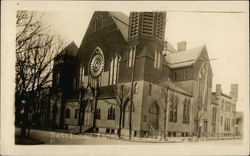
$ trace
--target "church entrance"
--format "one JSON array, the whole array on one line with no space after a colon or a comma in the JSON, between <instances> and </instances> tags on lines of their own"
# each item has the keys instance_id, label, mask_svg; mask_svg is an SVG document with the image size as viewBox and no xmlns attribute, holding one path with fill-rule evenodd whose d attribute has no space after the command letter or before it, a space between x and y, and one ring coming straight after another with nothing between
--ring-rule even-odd
<instances>
[{"instance_id":1,"label":"church entrance","mask_svg":"<svg viewBox=\"0 0 250 156\"><path fill-rule=\"evenodd\" d=\"M149 111L149 129L152 136L153 136L157 135L159 126L159 109L157 104L155 103L153 103L150 108Z\"/></svg>"},{"instance_id":2,"label":"church entrance","mask_svg":"<svg viewBox=\"0 0 250 156\"><path fill-rule=\"evenodd\" d=\"M84 126L91 127L92 125L93 119L93 115L91 101L89 101L88 100L87 105L85 109L84 118Z\"/></svg>"}]
</instances>

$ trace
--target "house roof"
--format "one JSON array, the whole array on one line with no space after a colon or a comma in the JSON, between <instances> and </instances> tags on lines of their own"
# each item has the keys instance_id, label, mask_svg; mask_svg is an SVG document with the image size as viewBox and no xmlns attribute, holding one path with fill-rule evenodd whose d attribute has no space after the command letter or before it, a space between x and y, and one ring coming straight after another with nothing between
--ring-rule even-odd
<instances>
[{"instance_id":1,"label":"house roof","mask_svg":"<svg viewBox=\"0 0 250 156\"><path fill-rule=\"evenodd\" d=\"M109 12L109 13L117 26L125 40L127 41L128 39L128 33L129 21L129 17L125 14L121 12Z\"/></svg>"},{"instance_id":2,"label":"house roof","mask_svg":"<svg viewBox=\"0 0 250 156\"><path fill-rule=\"evenodd\" d=\"M200 46L202 47L199 47L182 51L173 53L166 56L165 57L166 60L171 68L178 68L188 66L190 66L195 63L199 56L203 50L205 46Z\"/></svg>"}]
</instances>

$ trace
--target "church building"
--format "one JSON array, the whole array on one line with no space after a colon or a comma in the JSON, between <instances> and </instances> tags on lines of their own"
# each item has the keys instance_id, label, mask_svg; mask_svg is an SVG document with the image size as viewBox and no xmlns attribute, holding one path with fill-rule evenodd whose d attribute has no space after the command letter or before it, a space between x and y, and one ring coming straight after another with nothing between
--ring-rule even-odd
<instances>
[{"instance_id":1,"label":"church building","mask_svg":"<svg viewBox=\"0 0 250 156\"><path fill-rule=\"evenodd\" d=\"M83 132L108 133L115 134L119 133L124 136L143 137L156 137L166 135L170 137L203 135L208 136L212 133L212 81L213 75L206 46L205 45L187 50L185 41L178 43L177 49L165 40L166 12L131 12L129 16L120 12L98 11L93 14L83 39L79 48L72 42L58 57L54 64L53 83L52 88L53 94L51 110L55 127L59 127L74 132Z\"/></svg>"}]
</instances>

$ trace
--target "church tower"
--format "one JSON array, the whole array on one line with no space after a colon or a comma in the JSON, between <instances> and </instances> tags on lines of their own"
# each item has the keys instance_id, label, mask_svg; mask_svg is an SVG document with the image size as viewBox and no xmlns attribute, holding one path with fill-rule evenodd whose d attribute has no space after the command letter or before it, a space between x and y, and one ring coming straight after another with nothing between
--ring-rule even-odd
<instances>
[{"instance_id":1,"label":"church tower","mask_svg":"<svg viewBox=\"0 0 250 156\"><path fill-rule=\"evenodd\" d=\"M131 12L129 18L128 39L126 52L125 52L127 56L123 57L126 63L126 65L123 64L122 70L127 73L131 73L131 69L134 65L135 70L134 81L143 80L149 81L153 83L158 83L161 78L165 77L168 72L167 65L163 58L163 54L165 35L166 12ZM119 76L124 78L122 78L121 82L127 82L131 80L131 74Z\"/></svg>"}]
</instances>

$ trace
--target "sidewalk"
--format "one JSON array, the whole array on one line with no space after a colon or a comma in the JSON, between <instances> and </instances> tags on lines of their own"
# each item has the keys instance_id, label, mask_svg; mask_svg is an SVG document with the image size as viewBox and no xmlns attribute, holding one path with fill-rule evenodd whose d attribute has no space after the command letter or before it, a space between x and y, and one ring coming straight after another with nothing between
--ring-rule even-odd
<instances>
[{"instance_id":1,"label":"sidewalk","mask_svg":"<svg viewBox=\"0 0 250 156\"><path fill-rule=\"evenodd\" d=\"M15 144L20 145L33 145L44 144L45 142L41 140L36 139L28 137L22 137L15 135Z\"/></svg>"},{"instance_id":2,"label":"sidewalk","mask_svg":"<svg viewBox=\"0 0 250 156\"><path fill-rule=\"evenodd\" d=\"M130 140L128 136L123 136L120 138L115 134L90 133L78 134L71 133L63 131L57 131L43 130L31 129L30 134L30 138L21 138L18 136L16 136L16 144L41 144L43 143L48 144L66 143L64 144L71 143L75 143L74 140L77 142L77 140L81 142L88 143L88 141L94 142L94 140L97 142L102 142L103 140L112 141L112 139L115 143L116 141L140 143L190 143L203 142L207 142L229 140L237 140L241 139L237 137L234 138L226 137L218 139L218 137L202 137L198 139L197 137L167 137L165 141L161 138L146 138L134 137ZM19 134L20 129L16 128L16 134Z\"/></svg>"}]
</instances>

